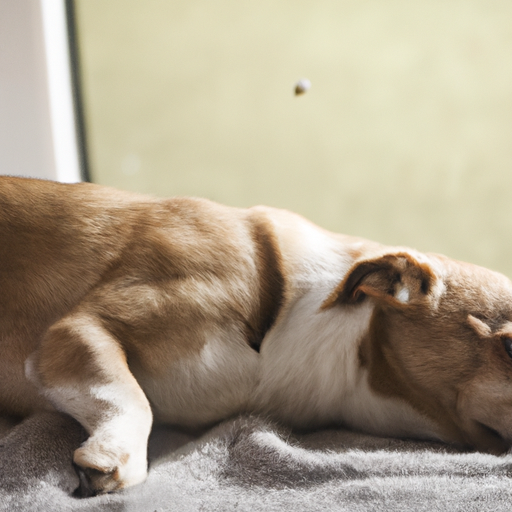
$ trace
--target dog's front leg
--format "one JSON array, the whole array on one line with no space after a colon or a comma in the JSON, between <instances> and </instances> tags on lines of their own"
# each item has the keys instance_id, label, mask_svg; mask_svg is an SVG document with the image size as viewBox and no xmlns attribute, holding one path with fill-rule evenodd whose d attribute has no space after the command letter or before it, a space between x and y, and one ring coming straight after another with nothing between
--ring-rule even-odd
<instances>
[{"instance_id":1,"label":"dog's front leg","mask_svg":"<svg viewBox=\"0 0 512 512\"><path fill-rule=\"evenodd\" d=\"M28 374L43 391L46 397L60 410L69 414L82 424L89 434L89 438L74 452L74 462L77 466L81 482L76 494L86 496L109 492L142 482L147 476L147 444L152 422L152 413L147 398L128 368L126 356L118 340L113 337L96 317L80 313L75 313L60 320L48 330L37 353L32 356L27 364Z\"/></svg>"}]
</instances>

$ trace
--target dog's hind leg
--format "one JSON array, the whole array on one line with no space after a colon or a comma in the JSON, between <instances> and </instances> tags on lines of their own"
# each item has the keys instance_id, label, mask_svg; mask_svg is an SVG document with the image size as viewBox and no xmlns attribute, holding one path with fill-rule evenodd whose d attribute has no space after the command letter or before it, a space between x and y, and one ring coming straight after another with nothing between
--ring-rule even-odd
<instances>
[{"instance_id":1,"label":"dog's hind leg","mask_svg":"<svg viewBox=\"0 0 512 512\"><path fill-rule=\"evenodd\" d=\"M75 312L58 321L47 332L37 353L31 358L27 372L56 408L69 414L82 424L90 436L73 454L81 482L77 495L86 496L109 492L142 482L147 474L147 444L152 422L152 412L147 398L128 368L126 356L119 341L106 330L99 318L83 313Z\"/></svg>"}]
</instances>

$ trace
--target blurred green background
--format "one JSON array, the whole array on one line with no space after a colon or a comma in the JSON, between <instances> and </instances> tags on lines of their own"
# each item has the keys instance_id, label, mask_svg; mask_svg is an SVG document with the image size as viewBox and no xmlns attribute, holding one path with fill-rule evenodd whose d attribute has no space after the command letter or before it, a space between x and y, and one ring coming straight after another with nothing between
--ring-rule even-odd
<instances>
[{"instance_id":1,"label":"blurred green background","mask_svg":"<svg viewBox=\"0 0 512 512\"><path fill-rule=\"evenodd\" d=\"M238 206L266 204L297 211L327 229L362 236L389 244L406 245L477 263L512 275L512 2L501 0L267 0L250 1L220 0L76 0L77 19L92 181L156 195L195 195ZM304 96L293 96L294 83L303 76L312 81L312 88Z\"/></svg>"}]
</instances>

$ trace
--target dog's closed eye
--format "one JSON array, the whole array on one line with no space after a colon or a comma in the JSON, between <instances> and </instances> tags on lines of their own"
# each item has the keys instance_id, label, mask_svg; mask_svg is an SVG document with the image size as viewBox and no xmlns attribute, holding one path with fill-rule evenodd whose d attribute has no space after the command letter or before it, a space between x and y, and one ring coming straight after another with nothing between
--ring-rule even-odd
<instances>
[{"instance_id":1,"label":"dog's closed eye","mask_svg":"<svg viewBox=\"0 0 512 512\"><path fill-rule=\"evenodd\" d=\"M512 358L512 338L510 337L503 337L502 340L504 347L506 351L510 358Z\"/></svg>"}]
</instances>

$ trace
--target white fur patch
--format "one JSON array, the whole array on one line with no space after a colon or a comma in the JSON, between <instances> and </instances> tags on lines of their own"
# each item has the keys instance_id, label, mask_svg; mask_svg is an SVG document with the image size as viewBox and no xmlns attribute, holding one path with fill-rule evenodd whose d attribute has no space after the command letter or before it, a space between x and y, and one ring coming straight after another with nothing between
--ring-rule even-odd
<instances>
[{"instance_id":1,"label":"white fur patch","mask_svg":"<svg viewBox=\"0 0 512 512\"><path fill-rule=\"evenodd\" d=\"M369 301L357 307L321 310L320 307L327 293L323 290L315 290L309 292L295 304L283 320L263 343L261 352L260 381L255 394L255 407L264 411L267 410L293 425L306 427L320 425L331 422L338 416L345 396L355 388L358 377L358 341L367 330L373 307Z\"/></svg>"},{"instance_id":2,"label":"white fur patch","mask_svg":"<svg viewBox=\"0 0 512 512\"><path fill-rule=\"evenodd\" d=\"M404 304L408 303L410 298L409 288L405 287L401 287L395 295L395 298L400 302Z\"/></svg>"},{"instance_id":3,"label":"white fur patch","mask_svg":"<svg viewBox=\"0 0 512 512\"><path fill-rule=\"evenodd\" d=\"M224 419L245 409L248 398L252 393L257 377L259 354L248 345L242 334L235 328L210 334L208 341L199 354L188 358L182 358L169 366L164 376L160 375L154 378L143 373L139 375L134 368L134 374L151 402L156 419L162 422L195 426L206 425Z\"/></svg>"}]
</instances>

